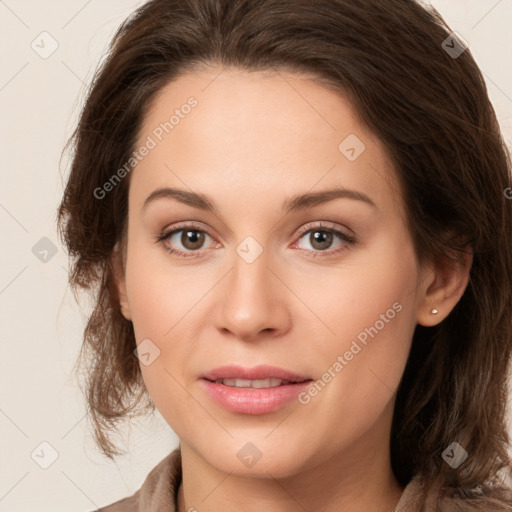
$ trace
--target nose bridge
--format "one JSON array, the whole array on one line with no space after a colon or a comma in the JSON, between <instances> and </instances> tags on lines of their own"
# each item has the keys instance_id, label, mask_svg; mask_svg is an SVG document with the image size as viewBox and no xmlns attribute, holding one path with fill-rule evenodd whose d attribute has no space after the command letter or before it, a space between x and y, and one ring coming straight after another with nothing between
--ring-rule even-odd
<instances>
[{"instance_id":1,"label":"nose bridge","mask_svg":"<svg viewBox=\"0 0 512 512\"><path fill-rule=\"evenodd\" d=\"M272 274L268 268L269 261L267 251L263 251L259 254L255 255L255 249L249 245L242 243L237 249L237 253L233 262L233 270L229 280L229 296L240 301L237 303L239 309L258 307L261 312L266 307L270 299L270 292Z\"/></svg>"},{"instance_id":2,"label":"nose bridge","mask_svg":"<svg viewBox=\"0 0 512 512\"><path fill-rule=\"evenodd\" d=\"M263 330L283 328L283 320L287 318L282 295L276 287L276 278L272 271L268 268L271 264L270 254L260 244L256 245L255 240L244 240L237 248L233 260L232 270L226 280L221 299L219 311L220 316L219 327L229 330L238 337L251 338Z\"/></svg>"},{"instance_id":3,"label":"nose bridge","mask_svg":"<svg viewBox=\"0 0 512 512\"><path fill-rule=\"evenodd\" d=\"M262 240L263 234L257 238L250 236L246 236L235 248L235 253L233 259L233 271L230 280L230 286L234 287L233 292L244 294L248 291L252 291L253 294L261 294L269 285L268 281L271 274L268 267L272 258L266 240ZM266 247L262 246L266 243Z\"/></svg>"},{"instance_id":4,"label":"nose bridge","mask_svg":"<svg viewBox=\"0 0 512 512\"><path fill-rule=\"evenodd\" d=\"M237 254L233 262L232 282L230 284L234 287L236 292L243 294L248 291L259 294L266 291L270 285L269 280L272 275L268 268L269 262L267 251L262 250L260 254L255 253L255 249L249 242L242 242L237 249Z\"/></svg>"}]
</instances>

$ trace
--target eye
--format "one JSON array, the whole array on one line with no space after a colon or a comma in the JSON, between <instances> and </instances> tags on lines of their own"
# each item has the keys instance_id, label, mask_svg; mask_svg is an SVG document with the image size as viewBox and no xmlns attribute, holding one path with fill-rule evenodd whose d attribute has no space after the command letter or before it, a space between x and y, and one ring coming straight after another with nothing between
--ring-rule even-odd
<instances>
[{"instance_id":1,"label":"eye","mask_svg":"<svg viewBox=\"0 0 512 512\"><path fill-rule=\"evenodd\" d=\"M186 224L166 231L157 236L157 241L162 243L168 252L183 257L196 257L196 253L201 254L203 246L208 238L213 239L205 230L201 229L195 224Z\"/></svg>"},{"instance_id":2,"label":"eye","mask_svg":"<svg viewBox=\"0 0 512 512\"><path fill-rule=\"evenodd\" d=\"M321 223L312 227L310 223L299 230L299 240L304 239L311 245L311 249L300 247L299 248L309 253L313 253L313 257L334 255L349 248L356 243L356 238L352 235L337 229L335 224L329 224ZM156 236L156 241L163 244L165 249L170 253L185 258L196 257L200 257L206 249L205 247L207 239L215 240L204 229L200 229L199 225L192 223L188 223L173 227ZM341 242L337 248L330 249L337 238Z\"/></svg>"},{"instance_id":3,"label":"eye","mask_svg":"<svg viewBox=\"0 0 512 512\"><path fill-rule=\"evenodd\" d=\"M333 224L327 225L322 223L311 228L309 224L300 230L299 236L300 236L299 240L304 238L311 247L311 249L305 248L306 251L316 253L326 253L321 256L335 254L349 248L357 242L354 236L335 228ZM337 237L341 242L337 248L330 250ZM314 257L318 256L314 253Z\"/></svg>"}]
</instances>

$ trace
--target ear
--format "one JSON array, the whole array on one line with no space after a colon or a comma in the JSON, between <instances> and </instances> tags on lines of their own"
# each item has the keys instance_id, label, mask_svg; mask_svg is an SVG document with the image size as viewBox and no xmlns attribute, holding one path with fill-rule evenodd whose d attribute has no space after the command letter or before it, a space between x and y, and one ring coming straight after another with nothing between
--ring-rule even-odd
<instances>
[{"instance_id":1,"label":"ear","mask_svg":"<svg viewBox=\"0 0 512 512\"><path fill-rule=\"evenodd\" d=\"M125 319L131 321L132 319L129 305L127 297L124 264L124 258L121 249L117 243L113 250L112 259L112 265L118 296L121 313Z\"/></svg>"},{"instance_id":2,"label":"ear","mask_svg":"<svg viewBox=\"0 0 512 512\"><path fill-rule=\"evenodd\" d=\"M424 273L422 284L420 286L420 292L417 309L417 323L423 326L429 327L437 324L446 318L455 306L463 294L469 281L470 270L473 262L473 251L468 247L456 263L445 258L436 263L431 265ZM437 313L433 313L432 310L437 310Z\"/></svg>"}]
</instances>

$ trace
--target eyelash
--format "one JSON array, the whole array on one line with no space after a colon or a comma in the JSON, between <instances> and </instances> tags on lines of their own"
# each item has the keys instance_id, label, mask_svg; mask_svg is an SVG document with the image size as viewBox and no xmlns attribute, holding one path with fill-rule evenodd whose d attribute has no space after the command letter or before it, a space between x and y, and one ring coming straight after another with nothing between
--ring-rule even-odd
<instances>
[{"instance_id":1,"label":"eyelash","mask_svg":"<svg viewBox=\"0 0 512 512\"><path fill-rule=\"evenodd\" d=\"M321 222L313 227L309 224L300 229L297 235L298 239L302 238L307 233L318 231L331 233L339 237L345 244L341 248L333 250L316 250L301 249L307 252L312 252L315 259L320 253L322 257L332 256L350 248L357 243L356 237L345 233L333 227ZM178 257L189 258L200 257L205 250L186 252L176 249L169 248L165 243L171 236L182 231L195 231L207 234L211 239L215 238L193 221L189 223L175 226L162 232L155 237L157 243L162 243L165 249L168 253L177 255Z\"/></svg>"}]
</instances>

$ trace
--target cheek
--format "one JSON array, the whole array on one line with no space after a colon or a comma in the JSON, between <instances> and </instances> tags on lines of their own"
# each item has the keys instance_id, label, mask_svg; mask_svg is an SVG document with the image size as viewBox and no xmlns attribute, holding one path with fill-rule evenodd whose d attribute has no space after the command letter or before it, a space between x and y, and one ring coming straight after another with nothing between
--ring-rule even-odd
<instances>
[{"instance_id":1,"label":"cheek","mask_svg":"<svg viewBox=\"0 0 512 512\"><path fill-rule=\"evenodd\" d=\"M324 267L311 268L306 272L298 272L289 279L294 283L294 288L313 314L305 313L309 320L317 327L316 331L325 351L349 349L351 341L361 334L360 339L364 342L365 338L373 339L368 330L378 339L384 338L387 345L399 346L407 344L408 338L403 336L415 327L415 318L417 269L415 255L409 240L398 229L396 233L388 232L374 238L370 247L357 249L339 264L328 269Z\"/></svg>"},{"instance_id":2,"label":"cheek","mask_svg":"<svg viewBox=\"0 0 512 512\"><path fill-rule=\"evenodd\" d=\"M137 341L146 338L164 339L208 291L208 284L211 279L203 279L204 271L198 271L191 266L179 268L169 263L169 258L161 248L145 246L141 243L139 247L134 246L128 256L126 272L126 287L135 334Z\"/></svg>"},{"instance_id":3,"label":"cheek","mask_svg":"<svg viewBox=\"0 0 512 512\"><path fill-rule=\"evenodd\" d=\"M309 353L312 364L321 380L318 395L330 395L323 403L340 403L340 411L351 411L355 423L361 425L381 412L398 386L405 367L416 322L416 287L417 271L415 255L410 244L398 235L394 238L388 233L381 241L376 240L373 250L359 252L350 267L340 267L338 273L331 273L330 278L318 281L322 284L321 288L311 287L312 276L302 277L301 288L308 298L307 305L322 319L321 323L314 321L309 333L314 340L315 351ZM330 383L323 387L325 381Z\"/></svg>"},{"instance_id":4,"label":"cheek","mask_svg":"<svg viewBox=\"0 0 512 512\"><path fill-rule=\"evenodd\" d=\"M139 349L139 353L143 353L142 346L149 347L150 363L146 364L142 356L139 363L145 386L155 406L170 424L179 424L180 418L195 410L190 395L184 390L182 369L186 368L190 355L191 345L184 330L188 325L187 311L192 307L189 303L197 302L197 299L187 297L187 288L176 283L176 279L163 275L155 269L147 269L143 266L138 269L134 267L130 274L127 267L127 286L135 336Z\"/></svg>"},{"instance_id":5,"label":"cheek","mask_svg":"<svg viewBox=\"0 0 512 512\"><path fill-rule=\"evenodd\" d=\"M126 271L126 287L134 331L137 344L149 348L151 363L146 366L142 357L140 366L145 385L156 407L165 417L167 421L179 422L179 418L174 418L174 411L179 410L181 415L194 411L194 401L180 384L184 381L182 371L186 368L194 347L193 340L198 326L197 319L201 313L202 299L213 285L215 277L186 266L179 269L170 265L164 253L137 243L129 246Z\"/></svg>"}]
</instances>

